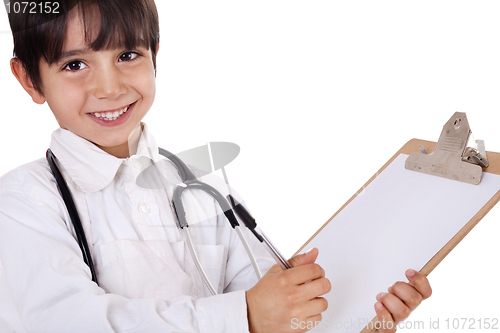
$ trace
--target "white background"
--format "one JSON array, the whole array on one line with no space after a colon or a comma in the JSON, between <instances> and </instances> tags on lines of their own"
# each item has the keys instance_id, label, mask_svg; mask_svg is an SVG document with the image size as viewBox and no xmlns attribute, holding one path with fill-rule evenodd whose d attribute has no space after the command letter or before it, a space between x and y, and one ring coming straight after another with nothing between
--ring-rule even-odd
<instances>
[{"instance_id":1,"label":"white background","mask_svg":"<svg viewBox=\"0 0 500 333\"><path fill-rule=\"evenodd\" d=\"M415 138L437 141L444 124L455 111L466 112L476 139L484 139L487 150L500 151L498 128L500 121L500 3L496 1L299 1L292 0L216 1L157 1L161 24L161 48L158 56L157 95L155 104L145 119L162 147L177 153L213 141L235 142L242 148L239 157L226 167L230 183L244 196L259 224L286 256L291 256L324 223L408 140ZM445 331L446 318L500 318L499 256L500 208L496 206L429 276L435 293L409 319L424 321L428 331L430 319L440 319L440 331ZM2 103L0 139L1 151L0 175L21 164L44 156L52 131L58 127L47 106L35 105L10 74L9 61L12 54L12 42L5 11L0 10L0 79ZM487 332L492 330L480 330L476 324L474 332Z\"/></svg>"}]
</instances>

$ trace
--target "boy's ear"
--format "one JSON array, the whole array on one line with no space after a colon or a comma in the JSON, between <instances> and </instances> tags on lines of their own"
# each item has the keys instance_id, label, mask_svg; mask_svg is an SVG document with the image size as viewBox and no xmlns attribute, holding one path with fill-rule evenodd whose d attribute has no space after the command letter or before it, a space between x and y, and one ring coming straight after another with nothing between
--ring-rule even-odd
<instances>
[{"instance_id":1,"label":"boy's ear","mask_svg":"<svg viewBox=\"0 0 500 333\"><path fill-rule=\"evenodd\" d=\"M13 74L22 86L26 92L30 95L33 101L38 104L44 104L45 100L44 96L38 91L34 87L31 80L28 76L23 65L19 59L14 58L10 60L11 70Z\"/></svg>"}]
</instances>

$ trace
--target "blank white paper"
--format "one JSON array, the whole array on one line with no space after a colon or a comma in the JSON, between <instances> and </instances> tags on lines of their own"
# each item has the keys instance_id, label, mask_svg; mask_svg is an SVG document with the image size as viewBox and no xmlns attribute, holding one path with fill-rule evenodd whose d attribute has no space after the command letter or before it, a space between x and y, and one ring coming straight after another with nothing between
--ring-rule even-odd
<instances>
[{"instance_id":1,"label":"blank white paper","mask_svg":"<svg viewBox=\"0 0 500 333\"><path fill-rule=\"evenodd\" d=\"M484 172L480 185L473 185L404 169L404 164L408 155L401 154L346 207L305 247L304 251L316 246L320 251L317 262L323 267L332 284L332 291L325 296L329 303L329 308L323 315L322 323L313 331L318 332L335 332L358 333L376 315L373 306L376 301L375 296L380 292L386 292L388 287L397 281L407 281L404 272L409 268L420 270L500 189L500 176ZM302 323L292 321L292 327L296 327Z\"/></svg>"}]
</instances>

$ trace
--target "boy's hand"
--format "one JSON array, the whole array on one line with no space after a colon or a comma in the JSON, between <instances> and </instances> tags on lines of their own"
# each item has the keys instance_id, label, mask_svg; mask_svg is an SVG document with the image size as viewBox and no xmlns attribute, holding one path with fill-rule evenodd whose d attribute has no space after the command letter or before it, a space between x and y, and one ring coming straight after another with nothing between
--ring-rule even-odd
<instances>
[{"instance_id":1,"label":"boy's hand","mask_svg":"<svg viewBox=\"0 0 500 333\"><path fill-rule=\"evenodd\" d=\"M375 309L381 328L375 331L381 333L391 333L396 332L396 325L407 318L414 309L418 307L422 300L426 299L431 296L432 291L427 277L416 271L410 269L405 272L410 283L398 282L388 288L388 293L379 293L376 298L378 302L375 303Z\"/></svg>"},{"instance_id":2,"label":"boy's hand","mask_svg":"<svg viewBox=\"0 0 500 333\"><path fill-rule=\"evenodd\" d=\"M286 332L305 332L305 329L297 329L302 322L302 327L307 327L307 322L319 322L322 318L321 313L325 311L328 305L326 299L319 297L329 292L331 288L331 284L325 276L324 270L318 265L314 263L318 255L318 250L314 248L305 254L298 255L289 260L292 269L283 270L277 265L273 266L254 287L247 291L246 295L247 303L249 328L251 333Z\"/></svg>"}]
</instances>

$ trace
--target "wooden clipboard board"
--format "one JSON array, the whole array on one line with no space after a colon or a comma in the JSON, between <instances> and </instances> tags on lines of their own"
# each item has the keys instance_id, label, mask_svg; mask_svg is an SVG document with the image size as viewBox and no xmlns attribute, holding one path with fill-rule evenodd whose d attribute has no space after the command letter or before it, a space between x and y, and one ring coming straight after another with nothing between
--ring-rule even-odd
<instances>
[{"instance_id":1,"label":"wooden clipboard board","mask_svg":"<svg viewBox=\"0 0 500 333\"><path fill-rule=\"evenodd\" d=\"M447 242L422 268L420 272L427 276L475 226L500 200L500 189L473 217L469 222L465 224L456 235ZM419 145L423 146L426 151L435 151L436 142L422 140L416 139L412 139L405 144L393 157L386 162L382 168L366 182L362 188L358 191L308 240L294 255L301 253L315 237L341 212L364 190L371 184L373 180L387 168L399 155L403 154L408 155L420 152ZM500 175L500 153L492 152L487 152L487 156L489 163L488 168L483 168L483 172L491 173L496 175ZM366 325L364 329L359 333L369 333L374 332L373 323L378 318L374 317L371 324Z\"/></svg>"}]
</instances>

